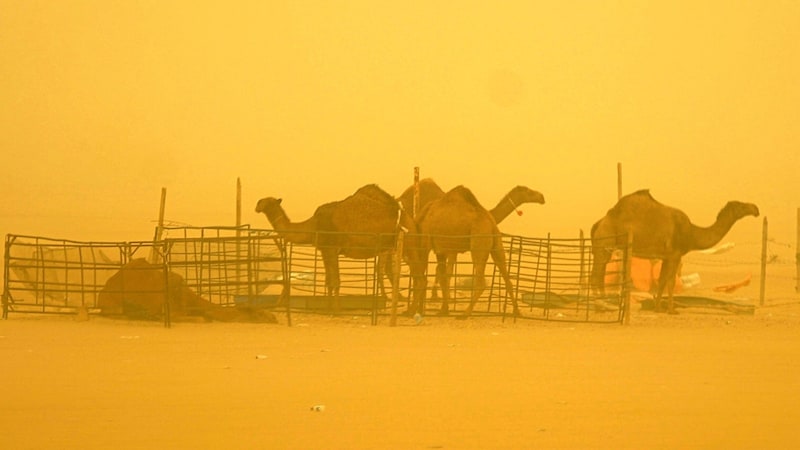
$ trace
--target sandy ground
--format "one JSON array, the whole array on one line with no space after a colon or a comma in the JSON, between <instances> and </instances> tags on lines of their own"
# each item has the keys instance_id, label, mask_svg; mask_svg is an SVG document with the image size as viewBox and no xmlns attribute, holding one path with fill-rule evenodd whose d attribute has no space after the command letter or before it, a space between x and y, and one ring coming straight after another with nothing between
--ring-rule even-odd
<instances>
[{"instance_id":1,"label":"sandy ground","mask_svg":"<svg viewBox=\"0 0 800 450\"><path fill-rule=\"evenodd\" d=\"M800 444L800 304L758 308L753 316L687 310L674 317L635 309L630 326L525 321L503 323L499 318L477 317L467 321L429 317L419 326L405 317L392 329L385 318L373 327L367 317L333 317L295 314L293 328L279 315L282 324L178 323L168 330L158 323L123 321L95 317L81 323L72 317L15 314L0 323L0 356L4 368L0 436L3 448L103 449L154 448L401 449L519 448L710 449L797 448Z\"/></svg>"}]
</instances>

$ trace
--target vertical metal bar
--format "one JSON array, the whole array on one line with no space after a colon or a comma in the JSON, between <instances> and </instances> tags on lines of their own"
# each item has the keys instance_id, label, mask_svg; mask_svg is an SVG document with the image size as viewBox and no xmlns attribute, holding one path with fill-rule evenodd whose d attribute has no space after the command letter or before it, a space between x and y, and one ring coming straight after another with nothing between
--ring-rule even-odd
<instances>
[{"instance_id":1,"label":"vertical metal bar","mask_svg":"<svg viewBox=\"0 0 800 450\"><path fill-rule=\"evenodd\" d=\"M762 234L762 243L761 262L760 297L760 306L764 306L765 302L766 278L767 244L768 246L768 221L766 215L763 219Z\"/></svg>"},{"instance_id":2,"label":"vertical metal bar","mask_svg":"<svg viewBox=\"0 0 800 450\"><path fill-rule=\"evenodd\" d=\"M164 324L165 328L171 328L171 307L169 276L169 268L167 263L166 258L160 262L163 268L164 282L164 304L163 308L164 316Z\"/></svg>"},{"instance_id":3,"label":"vertical metal bar","mask_svg":"<svg viewBox=\"0 0 800 450\"><path fill-rule=\"evenodd\" d=\"M535 306L535 302L537 293L537 289L539 285L539 278L541 266L542 250L542 242L540 238L535 241L537 242L536 261L536 267L535 272L532 289L533 293L533 298L530 309L532 311ZM544 316L544 310L543 313Z\"/></svg>"},{"instance_id":4,"label":"vertical metal bar","mask_svg":"<svg viewBox=\"0 0 800 450\"><path fill-rule=\"evenodd\" d=\"M397 323L397 306L399 299L399 286L400 262L401 264L404 245L404 231L400 228L397 239L397 247L393 256L395 269L392 274L393 280L392 300L391 307L390 326L394 327ZM412 295L410 292L409 297Z\"/></svg>"},{"instance_id":5,"label":"vertical metal bar","mask_svg":"<svg viewBox=\"0 0 800 450\"><path fill-rule=\"evenodd\" d=\"M287 325L291 327L292 325L291 308L291 260L293 254L292 249L293 244L289 243L288 246L285 240L280 237L275 237L276 242L280 243L279 248L281 252L281 268L284 282L282 295L286 303Z\"/></svg>"},{"instance_id":6,"label":"vertical metal bar","mask_svg":"<svg viewBox=\"0 0 800 450\"><path fill-rule=\"evenodd\" d=\"M587 285L586 291L584 291L584 276L586 276L585 265L586 265L585 258L586 245L585 241L585 237L583 229L580 229L579 238L579 246L580 250L579 263L578 288L578 299L577 304L580 305L581 299L586 298L586 311L585 318L587 322L589 319L588 282Z\"/></svg>"},{"instance_id":7,"label":"vertical metal bar","mask_svg":"<svg viewBox=\"0 0 800 450\"><path fill-rule=\"evenodd\" d=\"M796 292L800 294L800 207L797 210L797 223L796 228L797 226L796 247Z\"/></svg>"},{"instance_id":8,"label":"vertical metal bar","mask_svg":"<svg viewBox=\"0 0 800 450\"><path fill-rule=\"evenodd\" d=\"M10 257L12 243L16 238L11 235L7 235L5 242L4 265L3 291L2 296L2 318L7 320L9 309L9 283L10 263L11 255Z\"/></svg>"},{"instance_id":9,"label":"vertical metal bar","mask_svg":"<svg viewBox=\"0 0 800 450\"><path fill-rule=\"evenodd\" d=\"M550 233L548 233L547 238L547 245L546 268L545 291L544 314L546 318L549 318L550 300L551 277L552 267L552 254Z\"/></svg>"},{"instance_id":10,"label":"vertical metal bar","mask_svg":"<svg viewBox=\"0 0 800 450\"><path fill-rule=\"evenodd\" d=\"M632 229L628 229L627 234L627 245L624 254L625 255L623 283L622 289L623 301L623 323L626 325L630 323L631 309L631 297L632 279L631 275L632 271L632 264L633 234Z\"/></svg>"},{"instance_id":11,"label":"vertical metal bar","mask_svg":"<svg viewBox=\"0 0 800 450\"><path fill-rule=\"evenodd\" d=\"M84 272L83 246L78 246L79 262L78 271L79 269L80 285L80 307L85 307L85 300L86 288ZM93 252L93 245L89 243L89 250Z\"/></svg>"}]
</instances>

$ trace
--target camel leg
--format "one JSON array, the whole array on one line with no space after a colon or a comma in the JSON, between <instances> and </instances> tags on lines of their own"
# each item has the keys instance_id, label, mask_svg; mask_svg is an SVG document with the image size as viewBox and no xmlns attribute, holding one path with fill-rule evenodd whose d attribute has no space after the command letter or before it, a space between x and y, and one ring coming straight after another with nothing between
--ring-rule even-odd
<instances>
[{"instance_id":1,"label":"camel leg","mask_svg":"<svg viewBox=\"0 0 800 450\"><path fill-rule=\"evenodd\" d=\"M423 315L425 308L425 299L427 287L427 276L426 271L427 261L423 262L419 261L409 261L410 270L413 282L413 301L407 312L409 315L418 314Z\"/></svg>"},{"instance_id":2,"label":"camel leg","mask_svg":"<svg viewBox=\"0 0 800 450\"><path fill-rule=\"evenodd\" d=\"M506 266L505 253L502 247L496 248L492 251L492 258L500 273L505 283L507 296L511 297L514 315L519 317L523 316L518 306L517 298L515 294L513 283L511 282L510 275Z\"/></svg>"},{"instance_id":3,"label":"camel leg","mask_svg":"<svg viewBox=\"0 0 800 450\"><path fill-rule=\"evenodd\" d=\"M384 279L387 278L389 279L389 283L391 284L393 280L392 275L392 268L391 263L389 259L386 255L382 254L378 255L376 267L376 276L378 281L378 285L379 295L383 297L388 298L389 297L386 291Z\"/></svg>"},{"instance_id":4,"label":"camel leg","mask_svg":"<svg viewBox=\"0 0 800 450\"><path fill-rule=\"evenodd\" d=\"M667 295L667 305L666 312L672 314L676 314L674 307L674 301L673 297L674 291L675 279L677 272L677 268L681 261L673 258L666 258L662 260L661 270L659 276L657 293L654 299L656 312L662 312L663 294L666 289Z\"/></svg>"},{"instance_id":5,"label":"camel leg","mask_svg":"<svg viewBox=\"0 0 800 450\"><path fill-rule=\"evenodd\" d=\"M593 259L593 263L591 273L591 285L594 295L601 297L605 297L605 277L606 267L611 258L612 252L605 248L600 248L592 247Z\"/></svg>"},{"instance_id":6,"label":"camel leg","mask_svg":"<svg viewBox=\"0 0 800 450\"><path fill-rule=\"evenodd\" d=\"M390 297L385 288L385 284L384 280L385 278L389 280L390 287L394 290L395 289L394 282L394 256L390 253L385 254L378 255L378 271L377 275L379 282L379 294L386 298L390 298ZM397 270L401 270L398 267Z\"/></svg>"},{"instance_id":7,"label":"camel leg","mask_svg":"<svg viewBox=\"0 0 800 450\"><path fill-rule=\"evenodd\" d=\"M667 274L666 286L668 295L668 301L667 314L677 314L674 305L674 290L676 282L676 279L680 265L680 257L676 260L671 260L671 264L669 266L669 271ZM663 262L662 267L663 269Z\"/></svg>"},{"instance_id":8,"label":"camel leg","mask_svg":"<svg viewBox=\"0 0 800 450\"><path fill-rule=\"evenodd\" d=\"M431 299L434 301L438 300L439 296L438 295L439 277L438 273L446 271L446 264L444 260L440 260L437 255L436 273L436 277L434 278L434 282L431 291Z\"/></svg>"},{"instance_id":9,"label":"camel leg","mask_svg":"<svg viewBox=\"0 0 800 450\"><path fill-rule=\"evenodd\" d=\"M338 312L341 306L340 304L339 291L340 285L338 252L334 251L324 251L322 256L325 269L327 295L333 298L333 311Z\"/></svg>"},{"instance_id":10,"label":"camel leg","mask_svg":"<svg viewBox=\"0 0 800 450\"><path fill-rule=\"evenodd\" d=\"M470 302L465 312L457 319L465 319L470 317L477 299L481 296L485 288L486 283L485 280L485 270L486 260L488 259L488 255L482 259L479 257L477 262L475 257L473 254L473 289L470 298Z\"/></svg>"},{"instance_id":11,"label":"camel leg","mask_svg":"<svg viewBox=\"0 0 800 450\"><path fill-rule=\"evenodd\" d=\"M413 303L417 306L411 308L411 311L423 315L425 311L425 299L427 287L427 276L424 267L422 267L415 271L412 271L412 275L414 287L414 299Z\"/></svg>"},{"instance_id":12,"label":"camel leg","mask_svg":"<svg viewBox=\"0 0 800 450\"><path fill-rule=\"evenodd\" d=\"M406 243L404 254L405 261L408 264L413 283L413 298L405 314L411 316L417 313L423 315L425 311L425 305L427 290L427 279L428 257L430 250L424 249L422 243L412 237Z\"/></svg>"},{"instance_id":13,"label":"camel leg","mask_svg":"<svg viewBox=\"0 0 800 450\"><path fill-rule=\"evenodd\" d=\"M445 315L449 314L450 286L450 280L453 273L456 260L456 257L444 254L436 254L437 261L435 282L440 286L442 293L442 302L439 314L441 315Z\"/></svg>"}]
</instances>

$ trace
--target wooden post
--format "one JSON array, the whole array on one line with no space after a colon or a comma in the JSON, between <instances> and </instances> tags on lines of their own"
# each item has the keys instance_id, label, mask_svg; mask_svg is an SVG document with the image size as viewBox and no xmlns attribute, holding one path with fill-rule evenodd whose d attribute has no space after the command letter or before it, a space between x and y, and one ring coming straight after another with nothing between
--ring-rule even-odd
<instances>
[{"instance_id":1,"label":"wooden post","mask_svg":"<svg viewBox=\"0 0 800 450\"><path fill-rule=\"evenodd\" d=\"M760 284L760 306L764 306L765 302L766 276L767 253L768 233L768 221L766 216L763 218L762 235L761 269Z\"/></svg>"},{"instance_id":2,"label":"wooden post","mask_svg":"<svg viewBox=\"0 0 800 450\"><path fill-rule=\"evenodd\" d=\"M800 294L800 207L797 210L797 228L796 251L796 292Z\"/></svg>"},{"instance_id":3,"label":"wooden post","mask_svg":"<svg viewBox=\"0 0 800 450\"><path fill-rule=\"evenodd\" d=\"M235 219L236 233L236 272L235 277L237 286L235 290L241 292L238 288L241 281L241 234L242 216L241 218L242 210L241 185L240 177L237 177L236 184L236 209L235 207L236 215ZM248 289L248 301L252 300L250 289ZM250 284L248 279L248 286L252 285Z\"/></svg>"},{"instance_id":4,"label":"wooden post","mask_svg":"<svg viewBox=\"0 0 800 450\"><path fill-rule=\"evenodd\" d=\"M412 214L412 218L416 219L418 213L419 205L419 198L420 194L419 189L419 167L414 167L414 189Z\"/></svg>"},{"instance_id":5,"label":"wooden post","mask_svg":"<svg viewBox=\"0 0 800 450\"><path fill-rule=\"evenodd\" d=\"M630 323L631 309L631 298L632 276L631 278L632 266L633 240L633 233L630 227L627 231L627 248L624 267L625 267L624 276L623 293L624 311L623 324L627 325Z\"/></svg>"},{"instance_id":6,"label":"wooden post","mask_svg":"<svg viewBox=\"0 0 800 450\"><path fill-rule=\"evenodd\" d=\"M241 182L239 177L237 177L236 188L236 226L237 228L241 226L242 203L241 192Z\"/></svg>"},{"instance_id":7,"label":"wooden post","mask_svg":"<svg viewBox=\"0 0 800 450\"><path fill-rule=\"evenodd\" d=\"M398 233L396 250L393 256L394 261L393 280L392 302L391 309L390 326L394 327L397 323L397 309L399 298L400 266L401 267L404 243L404 232L402 228L400 228Z\"/></svg>"},{"instance_id":8,"label":"wooden post","mask_svg":"<svg viewBox=\"0 0 800 450\"><path fill-rule=\"evenodd\" d=\"M618 201L622 196L622 164L618 162L617 167L617 181Z\"/></svg>"},{"instance_id":9,"label":"wooden post","mask_svg":"<svg viewBox=\"0 0 800 450\"><path fill-rule=\"evenodd\" d=\"M154 236L153 242L153 246L151 250L150 257L150 262L153 264L157 264L161 259L159 254L157 250L157 243L161 240L163 233L165 210L166 192L166 188L162 187L160 204L159 217L158 222Z\"/></svg>"}]
</instances>

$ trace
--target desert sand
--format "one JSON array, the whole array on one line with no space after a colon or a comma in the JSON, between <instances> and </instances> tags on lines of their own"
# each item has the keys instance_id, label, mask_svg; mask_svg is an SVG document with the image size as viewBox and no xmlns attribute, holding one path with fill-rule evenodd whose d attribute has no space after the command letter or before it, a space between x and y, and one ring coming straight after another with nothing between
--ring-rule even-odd
<instances>
[{"instance_id":1,"label":"desert sand","mask_svg":"<svg viewBox=\"0 0 800 450\"><path fill-rule=\"evenodd\" d=\"M708 449L796 448L800 443L796 427L800 420L800 304L793 302L756 308L754 316L688 308L676 316L653 313L634 307L630 325L562 323L478 317L465 321L429 316L419 325L404 317L392 328L385 317L374 327L368 317L294 314L291 328L279 311L280 324L177 323L167 330L161 323L116 320L93 316L87 322L65 315L14 314L0 323L0 353L5 371L0 429L4 449L264 448L291 449L631 448Z\"/></svg>"}]
</instances>

